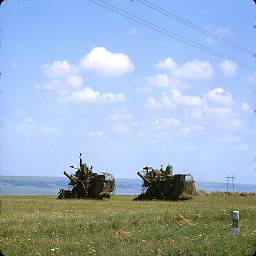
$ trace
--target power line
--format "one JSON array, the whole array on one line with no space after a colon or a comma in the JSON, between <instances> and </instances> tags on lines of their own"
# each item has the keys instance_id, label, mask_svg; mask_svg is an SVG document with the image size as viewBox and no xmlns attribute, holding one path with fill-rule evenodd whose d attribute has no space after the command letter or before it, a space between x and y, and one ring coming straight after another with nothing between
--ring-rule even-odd
<instances>
[{"instance_id":1,"label":"power line","mask_svg":"<svg viewBox=\"0 0 256 256\"><path fill-rule=\"evenodd\" d=\"M225 44L230 46L237 50L242 52L247 55L254 57L256 57L256 53L238 44L233 42L226 39L201 27L177 15L172 12L168 11L153 3L149 1L145 0L135 0L138 2L160 13L181 23L210 37Z\"/></svg>"},{"instance_id":2,"label":"power line","mask_svg":"<svg viewBox=\"0 0 256 256\"><path fill-rule=\"evenodd\" d=\"M203 45L186 38L176 33L166 29L153 23L134 15L126 11L111 4L101 1L90 0L91 2L95 4L111 11L117 14L127 18L158 32L159 32L186 44L203 51L216 56L222 59L224 58L230 60L239 65L245 67L243 68L249 69L255 71L256 67L250 65L236 58L229 56L225 54L211 49Z\"/></svg>"}]
</instances>

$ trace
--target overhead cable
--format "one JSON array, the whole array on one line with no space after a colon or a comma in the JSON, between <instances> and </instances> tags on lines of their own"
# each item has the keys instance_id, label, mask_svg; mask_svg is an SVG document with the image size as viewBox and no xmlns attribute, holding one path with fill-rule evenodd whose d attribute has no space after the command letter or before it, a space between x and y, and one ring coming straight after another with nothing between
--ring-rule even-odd
<instances>
[{"instance_id":1,"label":"overhead cable","mask_svg":"<svg viewBox=\"0 0 256 256\"><path fill-rule=\"evenodd\" d=\"M193 41L178 34L148 21L132 14L118 7L100 0L90 0L91 2L95 4L111 11L112 12L127 18L136 22L151 29L168 36L174 39L196 48L208 53L216 56L223 59L223 58L231 61L245 68L255 71L256 67L253 66L238 59L217 51L209 48L203 45Z\"/></svg>"},{"instance_id":2,"label":"overhead cable","mask_svg":"<svg viewBox=\"0 0 256 256\"><path fill-rule=\"evenodd\" d=\"M218 35L207 30L202 27L195 24L179 16L172 12L168 11L153 3L147 0L135 0L138 2L164 15L181 23L208 36L209 37L225 44L247 55L254 57L256 57L256 53L238 44L228 40Z\"/></svg>"}]
</instances>

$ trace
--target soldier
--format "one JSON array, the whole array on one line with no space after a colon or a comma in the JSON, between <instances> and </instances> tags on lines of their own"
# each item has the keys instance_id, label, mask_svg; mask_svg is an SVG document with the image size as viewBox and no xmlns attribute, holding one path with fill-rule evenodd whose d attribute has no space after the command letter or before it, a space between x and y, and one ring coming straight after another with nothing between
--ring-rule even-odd
<instances>
[{"instance_id":1,"label":"soldier","mask_svg":"<svg viewBox=\"0 0 256 256\"><path fill-rule=\"evenodd\" d=\"M167 165L165 172L166 170L166 174L169 176L172 176L173 174L173 166L169 164L168 163L168 167Z\"/></svg>"}]
</instances>

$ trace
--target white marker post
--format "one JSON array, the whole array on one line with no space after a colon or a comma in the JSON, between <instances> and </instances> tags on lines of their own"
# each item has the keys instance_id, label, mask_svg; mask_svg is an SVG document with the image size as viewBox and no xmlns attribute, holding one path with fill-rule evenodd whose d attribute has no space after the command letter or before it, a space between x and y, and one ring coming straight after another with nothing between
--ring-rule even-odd
<instances>
[{"instance_id":1,"label":"white marker post","mask_svg":"<svg viewBox=\"0 0 256 256\"><path fill-rule=\"evenodd\" d=\"M235 210L237 211L233 211L232 214L232 233L233 237L238 237L239 235L239 211Z\"/></svg>"}]
</instances>

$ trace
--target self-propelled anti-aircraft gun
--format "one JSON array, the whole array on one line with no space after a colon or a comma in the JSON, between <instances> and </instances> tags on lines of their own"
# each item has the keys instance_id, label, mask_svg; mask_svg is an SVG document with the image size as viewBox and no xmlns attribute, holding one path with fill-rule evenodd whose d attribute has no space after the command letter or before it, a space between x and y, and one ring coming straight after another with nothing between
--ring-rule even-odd
<instances>
[{"instance_id":1,"label":"self-propelled anti-aircraft gun","mask_svg":"<svg viewBox=\"0 0 256 256\"><path fill-rule=\"evenodd\" d=\"M98 173L93 172L92 166L89 168L82 160L82 155L80 152L80 162L79 166L70 165L72 166L69 166L77 171L73 174L70 174L64 171L64 175L70 180L69 184L72 188L68 190L64 189L60 189L58 195L58 199L95 199L110 198L110 197L115 189L115 180L112 174L106 172Z\"/></svg>"},{"instance_id":2,"label":"self-propelled anti-aircraft gun","mask_svg":"<svg viewBox=\"0 0 256 256\"><path fill-rule=\"evenodd\" d=\"M169 164L164 171L162 164L160 170L154 169L151 167L144 167L142 172L137 172L137 175L141 177L143 181L142 188L143 192L134 200L151 200L155 199L160 200L182 200L191 199L196 190L195 187L195 183L191 174L177 174L173 175L173 167Z\"/></svg>"}]
</instances>

